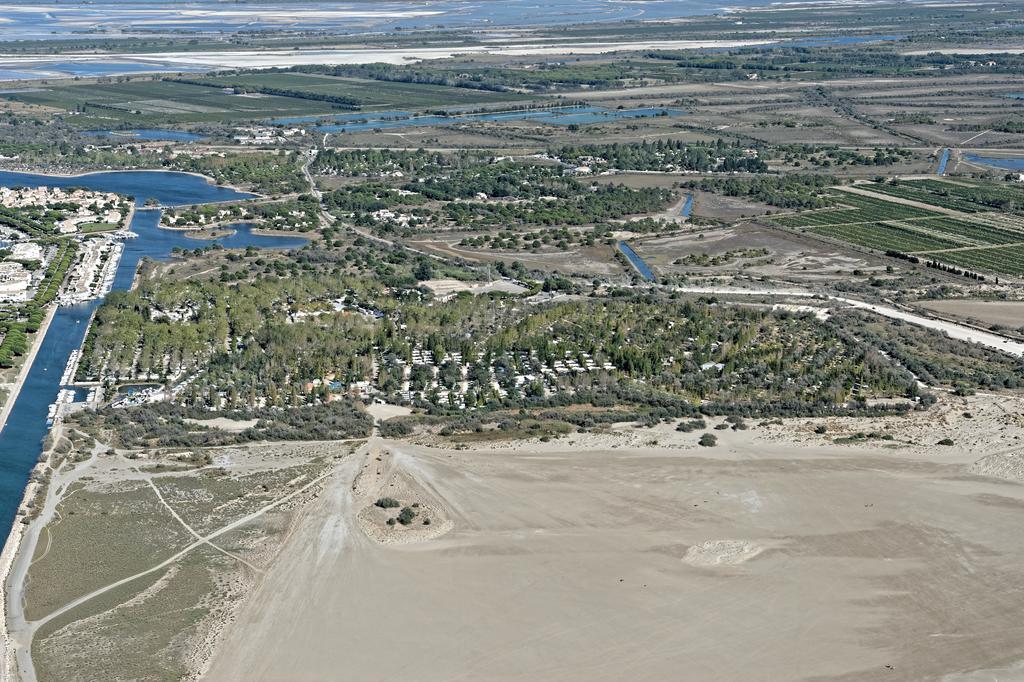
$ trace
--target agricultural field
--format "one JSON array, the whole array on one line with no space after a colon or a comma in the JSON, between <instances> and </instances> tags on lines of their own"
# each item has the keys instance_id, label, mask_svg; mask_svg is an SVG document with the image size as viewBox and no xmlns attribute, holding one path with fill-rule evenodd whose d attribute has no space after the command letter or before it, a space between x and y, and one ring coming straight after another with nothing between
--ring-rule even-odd
<instances>
[{"instance_id":1,"label":"agricultural field","mask_svg":"<svg viewBox=\"0 0 1024 682\"><path fill-rule=\"evenodd\" d=\"M946 251L934 253L925 252L919 255L973 271L994 271L1016 276L1024 276L1024 244L1005 247L968 249L953 251Z\"/></svg>"},{"instance_id":2,"label":"agricultural field","mask_svg":"<svg viewBox=\"0 0 1024 682\"><path fill-rule=\"evenodd\" d=\"M1024 193L1015 187L998 184L952 183L934 180L860 184L858 189L870 191L874 196L835 191L827 196L835 201L834 207L775 217L773 221L779 225L846 242L880 252L895 251L971 270L1012 275L1023 275L1024 222L1006 211L1014 208ZM933 210L896 201L912 201L920 205L935 206Z\"/></svg>"},{"instance_id":3,"label":"agricultural field","mask_svg":"<svg viewBox=\"0 0 1024 682\"><path fill-rule=\"evenodd\" d=\"M328 113L333 109L329 103L308 101L297 98L260 95L232 95L213 88L161 80L135 80L121 83L98 83L48 86L27 92L5 94L4 98L70 112L78 112L69 121L80 128L105 128L122 124L140 127L168 124L231 122L258 120L275 116L291 116Z\"/></svg>"},{"instance_id":4,"label":"agricultural field","mask_svg":"<svg viewBox=\"0 0 1024 682\"><path fill-rule=\"evenodd\" d=\"M473 105L523 100L524 96L513 93L494 92L421 83L389 82L361 78L299 73L250 73L240 74L213 75L194 81L207 83L216 87L230 87L247 89L251 92L258 92L265 89L307 93L312 101L327 97L352 98L359 109L397 107L418 109L422 108Z\"/></svg>"},{"instance_id":5,"label":"agricultural field","mask_svg":"<svg viewBox=\"0 0 1024 682\"><path fill-rule=\"evenodd\" d=\"M871 186L871 191L882 193L896 197L926 203L967 213L985 212L995 210L1001 210L1019 213L1024 212L1024 188L1005 185L982 184L959 180L955 183L933 180L909 180L877 183Z\"/></svg>"},{"instance_id":6,"label":"agricultural field","mask_svg":"<svg viewBox=\"0 0 1024 682\"><path fill-rule=\"evenodd\" d=\"M74 113L68 121L79 128L107 128L120 126L143 127L173 124L230 123L257 121L278 117L311 116L370 108L397 107L420 108L456 105L468 106L520 99L517 95L412 83L395 83L299 74L260 74L203 79L192 82L169 80L138 79L117 83L59 84L1 95L5 99ZM225 86L247 84L248 88L233 94L218 87L222 80ZM211 85L196 84L205 81Z\"/></svg>"}]
</instances>

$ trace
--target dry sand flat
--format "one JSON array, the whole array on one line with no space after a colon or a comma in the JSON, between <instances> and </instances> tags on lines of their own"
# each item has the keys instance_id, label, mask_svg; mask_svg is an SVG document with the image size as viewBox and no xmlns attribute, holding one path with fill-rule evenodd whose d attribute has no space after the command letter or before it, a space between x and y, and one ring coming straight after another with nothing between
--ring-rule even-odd
<instances>
[{"instance_id":1,"label":"dry sand flat","mask_svg":"<svg viewBox=\"0 0 1024 682\"><path fill-rule=\"evenodd\" d=\"M965 299L949 299L945 300L921 301L918 305L933 311L961 318L972 318L981 322L991 324L1000 324L1011 327L1024 327L1024 301L992 301Z\"/></svg>"},{"instance_id":2,"label":"dry sand flat","mask_svg":"<svg viewBox=\"0 0 1024 682\"><path fill-rule=\"evenodd\" d=\"M914 417L901 435L920 445L836 445L804 419L779 427L720 433L716 449L694 446L698 434L677 434L669 427L577 436L545 444L533 442L495 451L446 450L398 443L382 444L420 485L442 499L455 528L441 538L408 545L383 545L369 539L354 521L362 505L351 496L355 465L333 479L239 615L211 666L209 680L416 679L420 680L825 679L932 679L982 669L1007 670L1024 657L1019 615L1024 607L1024 536L1019 531L1024 494L1021 484L969 474L971 463L1001 443L1021 456L1021 402L978 399L973 404L951 399L931 416ZM968 447L938 448L920 437L933 419L938 432L960 434ZM975 412L973 420L956 419L966 405ZM835 419L833 429L857 426Z\"/></svg>"}]
</instances>

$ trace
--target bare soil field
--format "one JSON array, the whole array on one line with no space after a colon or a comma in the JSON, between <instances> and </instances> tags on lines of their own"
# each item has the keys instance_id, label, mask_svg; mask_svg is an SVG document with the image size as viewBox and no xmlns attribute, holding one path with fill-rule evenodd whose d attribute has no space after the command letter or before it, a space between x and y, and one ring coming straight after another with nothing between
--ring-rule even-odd
<instances>
[{"instance_id":1,"label":"bare soil field","mask_svg":"<svg viewBox=\"0 0 1024 682\"><path fill-rule=\"evenodd\" d=\"M1011 327L1024 327L1024 301L986 301L966 299L951 299L949 300L919 301L917 305L929 310L967 320L973 320L986 324L996 324Z\"/></svg>"},{"instance_id":2,"label":"bare soil field","mask_svg":"<svg viewBox=\"0 0 1024 682\"><path fill-rule=\"evenodd\" d=\"M684 234L630 241L631 245L642 258L658 272L666 274L692 274L708 276L730 275L741 271L748 275L769 276L794 281L818 281L842 275L850 277L855 269L867 274L885 270L885 266L867 256L805 239L797 235L751 223L742 223L729 228L702 230L696 227ZM726 262L716 266L703 266L686 263L685 258L690 255L703 254L712 256L767 249L768 254L749 257L729 257Z\"/></svg>"},{"instance_id":3,"label":"bare soil field","mask_svg":"<svg viewBox=\"0 0 1024 682\"><path fill-rule=\"evenodd\" d=\"M483 263L501 261L508 263L519 261L528 268L566 273L579 273L587 275L608 275L623 271L621 267L614 259L614 250L605 244L592 247L577 247L562 251L535 253L528 251L501 251L464 248L457 245L464 235L438 235L407 240L408 244L416 249L436 254L443 257L464 259L471 262Z\"/></svg>"},{"instance_id":4,"label":"bare soil field","mask_svg":"<svg viewBox=\"0 0 1024 682\"><path fill-rule=\"evenodd\" d=\"M554 440L493 443L466 449L377 441L363 460L341 464L242 609L213 660L208 679L317 680L342 674L353 679L393 679L410 675L422 680L518 679L601 680L676 678L683 669L691 679L966 679L971 670L990 670L993 679L1009 679L1024 654L1017 615L1024 606L1024 539L1018 531L1024 493L1010 466L971 467L993 454L1019 464L1024 454L1022 403L1018 398L945 398L934 410L897 420L787 420L781 425L753 425L749 431L719 431L718 447L698 447L698 433L678 433L669 424L642 430L629 425ZM454 527L443 535L406 543L385 543L361 530L360 515L378 488L362 485L363 472L385 460L379 482L398 476L409 491L450 515ZM956 441L952 447L934 445L944 435Z\"/></svg>"}]
</instances>

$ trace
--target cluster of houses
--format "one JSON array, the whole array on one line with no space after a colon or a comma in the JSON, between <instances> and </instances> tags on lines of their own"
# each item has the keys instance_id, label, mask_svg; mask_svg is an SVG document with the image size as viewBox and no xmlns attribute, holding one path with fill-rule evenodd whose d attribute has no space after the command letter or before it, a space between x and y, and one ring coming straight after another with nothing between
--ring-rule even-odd
<instances>
[{"instance_id":1,"label":"cluster of houses","mask_svg":"<svg viewBox=\"0 0 1024 682\"><path fill-rule=\"evenodd\" d=\"M616 371L616 367L608 361L598 361L585 352L563 351L561 358L553 357L542 360L536 351L517 351L508 356L496 356L489 358L483 350L468 359L458 352L448 352L438 358L428 349L414 347L408 359L380 354L373 358L372 379L357 381L344 386L330 377L307 384L307 393L326 385L330 390L368 401L387 397L409 402L420 400L452 406L462 409L475 407L475 401L490 395L505 399L514 393L545 397L574 390L572 380L587 374ZM397 390L389 391L380 386L379 378L382 370L401 377ZM449 380L442 380L442 367L454 369Z\"/></svg>"},{"instance_id":2,"label":"cluster of houses","mask_svg":"<svg viewBox=\"0 0 1024 682\"><path fill-rule=\"evenodd\" d=\"M35 242L17 242L6 247L9 252L4 261L0 263L0 301L7 302L22 302L29 299L38 282L44 275L44 266L49 259L47 251L39 244ZM41 267L29 268L26 264L31 265L33 261L38 263Z\"/></svg>"},{"instance_id":3,"label":"cluster of houses","mask_svg":"<svg viewBox=\"0 0 1024 682\"><path fill-rule=\"evenodd\" d=\"M79 252L79 257L69 276L68 281L58 300L63 305L69 305L101 297L111 290L125 243L112 236L111 235L84 240Z\"/></svg>"},{"instance_id":4,"label":"cluster of houses","mask_svg":"<svg viewBox=\"0 0 1024 682\"><path fill-rule=\"evenodd\" d=\"M33 283L33 273L24 267L21 263L8 261L0 263L0 301L18 302L27 300Z\"/></svg>"},{"instance_id":5,"label":"cluster of houses","mask_svg":"<svg viewBox=\"0 0 1024 682\"><path fill-rule=\"evenodd\" d=\"M66 189L55 187L16 188L0 187L0 205L9 208L35 208L60 207L66 216L57 223L58 231L63 234L74 234L80 231L83 225L98 223L110 224L116 227L123 223L126 213L122 198L116 194L77 189ZM73 210L68 206L77 206Z\"/></svg>"},{"instance_id":6,"label":"cluster of houses","mask_svg":"<svg viewBox=\"0 0 1024 682\"><path fill-rule=\"evenodd\" d=\"M304 135L306 130L299 128L282 128L259 126L238 128L233 138L238 144L247 145L265 145L283 142L293 137Z\"/></svg>"}]
</instances>

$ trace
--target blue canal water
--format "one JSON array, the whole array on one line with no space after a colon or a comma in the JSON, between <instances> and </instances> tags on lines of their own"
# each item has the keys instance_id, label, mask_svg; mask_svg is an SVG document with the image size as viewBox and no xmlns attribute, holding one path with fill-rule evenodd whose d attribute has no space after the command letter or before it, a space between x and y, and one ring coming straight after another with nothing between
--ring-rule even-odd
<instances>
[{"instance_id":1,"label":"blue canal water","mask_svg":"<svg viewBox=\"0 0 1024 682\"><path fill-rule=\"evenodd\" d=\"M99 300L58 308L0 436L0 532L6 538L19 506L28 477L40 454L42 441L48 430L46 422L49 405L53 403L61 387L61 378L72 351L81 347L93 311L100 305ZM150 198L165 206L249 198L253 195L214 185L199 176L181 173L157 171L95 173L72 178L0 171L0 186L73 186L134 196L139 205ZM227 248L241 248L252 246L259 248L286 249L302 247L307 241L301 237L257 235L252 232L252 225L235 225L233 234L217 240L203 240L190 237L184 232L159 228L160 209L139 209L134 215L130 228L139 237L127 240L113 283L113 290L125 290L131 287L140 260L144 257L160 260L170 259L173 248L194 249L218 243Z\"/></svg>"},{"instance_id":2,"label":"blue canal water","mask_svg":"<svg viewBox=\"0 0 1024 682\"><path fill-rule=\"evenodd\" d=\"M992 157L988 157L971 154L965 154L964 156L968 161L993 167L1013 171L1024 171L1024 157L1008 158Z\"/></svg>"},{"instance_id":3,"label":"blue canal water","mask_svg":"<svg viewBox=\"0 0 1024 682\"><path fill-rule=\"evenodd\" d=\"M183 131L162 129L133 129L131 130L93 130L83 131L85 135L96 137L107 137L119 141L141 140L146 141L163 141L192 142L206 140L206 136Z\"/></svg>"},{"instance_id":4,"label":"blue canal water","mask_svg":"<svg viewBox=\"0 0 1024 682\"><path fill-rule=\"evenodd\" d=\"M687 195L686 199L680 211L680 217L689 217L691 213L693 204L693 194Z\"/></svg>"},{"instance_id":5,"label":"blue canal water","mask_svg":"<svg viewBox=\"0 0 1024 682\"><path fill-rule=\"evenodd\" d=\"M939 164L936 171L936 175L944 175L946 170L947 165L950 158L951 151L949 148L945 148L940 158Z\"/></svg>"},{"instance_id":6,"label":"blue canal water","mask_svg":"<svg viewBox=\"0 0 1024 682\"><path fill-rule=\"evenodd\" d=\"M619 241L618 247L626 256L644 279L652 282L656 279L654 274L640 256L624 241Z\"/></svg>"},{"instance_id":7,"label":"blue canal water","mask_svg":"<svg viewBox=\"0 0 1024 682\"><path fill-rule=\"evenodd\" d=\"M313 126L315 130L322 132L355 132L377 129L388 129L412 127L453 125L459 123L479 121L495 122L528 120L550 125L588 124L614 120L641 118L656 116L680 116L686 113L676 109L653 107L646 107L630 109L608 109L590 106L575 106L488 113L478 113L451 115L416 115L409 112L396 110L357 114L352 113L323 116L288 117L273 119L271 124L288 125L333 121Z\"/></svg>"}]
</instances>

